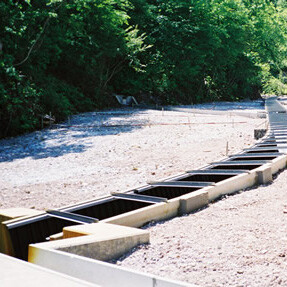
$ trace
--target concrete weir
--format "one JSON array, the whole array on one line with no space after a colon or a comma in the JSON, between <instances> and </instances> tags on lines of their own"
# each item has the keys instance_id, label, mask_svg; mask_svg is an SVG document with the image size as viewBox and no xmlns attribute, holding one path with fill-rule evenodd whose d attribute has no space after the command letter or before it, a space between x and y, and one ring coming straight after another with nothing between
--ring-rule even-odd
<instances>
[{"instance_id":1,"label":"concrete weir","mask_svg":"<svg viewBox=\"0 0 287 287\"><path fill-rule=\"evenodd\" d=\"M113 193L109 196L71 206L67 206L55 211L44 212L18 218L4 216L5 212L0 210L0 219L2 214L3 219L1 223L0 237L5 244L1 244L1 252L6 253L31 262L100 286L192 286L185 283L168 280L151 275L132 271L103 262L118 258L139 244L149 244L149 231L138 229L143 225L152 221L165 220L180 215L192 212L204 207L223 196L260 184L266 184L272 181L274 174L286 167L287 161L286 149L287 143L287 115L285 109L273 96L265 100L270 127L267 134L254 146L197 170L190 171L122 193Z\"/></svg>"},{"instance_id":2,"label":"concrete weir","mask_svg":"<svg viewBox=\"0 0 287 287\"><path fill-rule=\"evenodd\" d=\"M134 286L141 287L188 287L196 287L196 285L186 283L162 278L161 277L141 272L131 270L111 264L82 256L76 255L61 251L47 248L46 244L38 244L33 244L30 248L33 255L31 258L31 262L43 267L62 273L66 275L75 277L97 285L109 287L117 286L134 287Z\"/></svg>"},{"instance_id":3,"label":"concrete weir","mask_svg":"<svg viewBox=\"0 0 287 287\"><path fill-rule=\"evenodd\" d=\"M49 284L51 286L71 287L90 286L101 286L99 285L93 284L85 280L78 279L73 276L69 276L62 272L56 272L51 270L51 268L44 268L24 261L18 260L9 256L0 253L1 271L0 270L1 278L1 287L22 286L27 286L36 287L43 286L43 283Z\"/></svg>"},{"instance_id":4,"label":"concrete weir","mask_svg":"<svg viewBox=\"0 0 287 287\"><path fill-rule=\"evenodd\" d=\"M118 257L140 244L146 244L150 242L149 232L140 229L104 223L95 223L93 224L85 224L65 227L63 230L63 240L53 241L45 243L48 248L60 250L79 255L103 261L108 261ZM34 253L29 250L29 256L28 261L31 261Z\"/></svg>"}]
</instances>

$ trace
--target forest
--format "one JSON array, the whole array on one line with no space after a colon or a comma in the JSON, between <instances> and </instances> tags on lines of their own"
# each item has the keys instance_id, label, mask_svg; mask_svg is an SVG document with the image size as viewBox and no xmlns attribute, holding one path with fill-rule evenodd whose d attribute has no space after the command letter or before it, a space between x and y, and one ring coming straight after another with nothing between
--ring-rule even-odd
<instances>
[{"instance_id":1,"label":"forest","mask_svg":"<svg viewBox=\"0 0 287 287\"><path fill-rule=\"evenodd\" d=\"M192 104L213 101L237 101L243 99L257 99L261 93L279 95L287 93L287 3L283 0L89 0L6 0L0 2L0 138L13 136L40 128L42 115L51 114L58 122L64 120L71 114L113 107L117 104L113 95L135 96L140 102L159 105Z\"/></svg>"}]
</instances>

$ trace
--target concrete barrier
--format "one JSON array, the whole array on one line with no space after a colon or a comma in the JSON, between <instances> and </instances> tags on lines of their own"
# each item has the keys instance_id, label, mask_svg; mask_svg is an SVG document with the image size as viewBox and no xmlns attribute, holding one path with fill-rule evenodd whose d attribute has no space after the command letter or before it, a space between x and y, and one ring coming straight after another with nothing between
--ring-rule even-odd
<instances>
[{"instance_id":1,"label":"concrete barrier","mask_svg":"<svg viewBox=\"0 0 287 287\"><path fill-rule=\"evenodd\" d=\"M6 209L0 209L0 253L3 253L12 256L14 255L13 247L10 238L9 234L6 227L6 224L15 221L19 219L26 218L44 213L42 212L34 209L22 208L8 208Z\"/></svg>"},{"instance_id":2,"label":"concrete barrier","mask_svg":"<svg viewBox=\"0 0 287 287\"><path fill-rule=\"evenodd\" d=\"M149 243L149 232L147 231L134 228L103 223L97 223L93 224L90 224L71 226L63 228L64 239L42 243L38 243L45 246L49 249L53 249L65 251L69 253L75 254L99 260L106 261L117 258L130 250L140 244L144 244ZM29 262L32 255L29 246Z\"/></svg>"},{"instance_id":3,"label":"concrete barrier","mask_svg":"<svg viewBox=\"0 0 287 287\"><path fill-rule=\"evenodd\" d=\"M209 202L211 202L215 200L221 196L228 194L231 194L238 191L252 186L256 184L257 180L257 176L256 171L250 171L227 179L217 183L213 186L208 187L208 196Z\"/></svg>"},{"instance_id":4,"label":"concrete barrier","mask_svg":"<svg viewBox=\"0 0 287 287\"><path fill-rule=\"evenodd\" d=\"M256 174L257 172L257 178L258 184L265 184L271 182L272 182L273 178L272 177L272 169L271 164L267 164L257 169Z\"/></svg>"},{"instance_id":5,"label":"concrete barrier","mask_svg":"<svg viewBox=\"0 0 287 287\"><path fill-rule=\"evenodd\" d=\"M48 244L31 244L29 250L29 262L31 262L52 270L78 278L101 286L110 287L116 287L120 286L131 287L187 287L197 287L195 285L159 277L154 275L140 272L121 267L103 262L57 250L47 248Z\"/></svg>"},{"instance_id":6,"label":"concrete barrier","mask_svg":"<svg viewBox=\"0 0 287 287\"><path fill-rule=\"evenodd\" d=\"M93 286L99 286L83 280L57 272L20 260L11 257L6 255L0 254L1 270L0 272L1 276L0 282L1 287L22 286L38 287L41 286L53 286L70 287Z\"/></svg>"},{"instance_id":7,"label":"concrete barrier","mask_svg":"<svg viewBox=\"0 0 287 287\"><path fill-rule=\"evenodd\" d=\"M0 223L5 221L22 217L32 216L41 214L42 212L38 210L26 208L9 208L5 209L0 209Z\"/></svg>"},{"instance_id":8,"label":"concrete barrier","mask_svg":"<svg viewBox=\"0 0 287 287\"><path fill-rule=\"evenodd\" d=\"M274 174L281 170L286 168L287 160L287 155L283 154L285 155L282 155L272 160L271 163L272 174Z\"/></svg>"},{"instance_id":9,"label":"concrete barrier","mask_svg":"<svg viewBox=\"0 0 287 287\"><path fill-rule=\"evenodd\" d=\"M180 198L180 203L179 214L184 214L192 212L197 210L208 205L209 201L208 194L208 188L210 187L207 187L182 196Z\"/></svg>"},{"instance_id":10,"label":"concrete barrier","mask_svg":"<svg viewBox=\"0 0 287 287\"><path fill-rule=\"evenodd\" d=\"M11 221L5 221L1 223L0 228L0 253L3 253L12 256L14 256L14 251L12 242L8 231L6 225L6 223L8 223Z\"/></svg>"},{"instance_id":11,"label":"concrete barrier","mask_svg":"<svg viewBox=\"0 0 287 287\"><path fill-rule=\"evenodd\" d=\"M178 215L180 204L180 198L172 199L165 203L154 204L150 206L129 212L100 221L106 223L111 223L126 226L136 227L140 227L147 223L151 221L155 221L164 220L171 218Z\"/></svg>"},{"instance_id":12,"label":"concrete barrier","mask_svg":"<svg viewBox=\"0 0 287 287\"><path fill-rule=\"evenodd\" d=\"M207 187L208 191L209 201L212 201L221 196L227 194L231 194L235 192L246 188L251 187L256 184L261 184L266 183L272 181L272 175L285 168L287 161L287 155L282 155L272 160L270 163L269 163L248 172L249 173L240 174L236 176L222 181L215 184L215 186Z\"/></svg>"}]
</instances>

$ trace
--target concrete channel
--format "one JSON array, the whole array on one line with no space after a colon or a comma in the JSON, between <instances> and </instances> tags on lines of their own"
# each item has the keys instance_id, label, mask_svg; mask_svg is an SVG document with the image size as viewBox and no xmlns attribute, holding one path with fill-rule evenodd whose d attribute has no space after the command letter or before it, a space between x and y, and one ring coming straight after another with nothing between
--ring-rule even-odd
<instances>
[{"instance_id":1,"label":"concrete channel","mask_svg":"<svg viewBox=\"0 0 287 287\"><path fill-rule=\"evenodd\" d=\"M0 234L0 252L16 257L91 283L104 286L192 286L182 282L171 281L148 274L138 273L103 262L120 256L139 244L149 243L149 233L138 228L151 221L163 220L195 211L206 206L211 202L225 195L260 184L271 182L274 174L286 167L287 159L287 115L286 110L274 96L265 99L265 106L269 122L269 129L267 134L256 144L252 147L201 168L148 184L144 186L121 193L113 193L109 196L50 211L44 212L31 216L28 211L25 217L9 216L2 220ZM113 281L109 276L113 271ZM101 272L101 276L95 274Z\"/></svg>"}]
</instances>

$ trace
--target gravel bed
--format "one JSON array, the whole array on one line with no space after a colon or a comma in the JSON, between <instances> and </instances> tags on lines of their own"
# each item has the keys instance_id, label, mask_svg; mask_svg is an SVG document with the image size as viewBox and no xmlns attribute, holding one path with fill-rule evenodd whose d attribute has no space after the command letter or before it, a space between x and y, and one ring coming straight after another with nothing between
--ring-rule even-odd
<instances>
[{"instance_id":1,"label":"gravel bed","mask_svg":"<svg viewBox=\"0 0 287 287\"><path fill-rule=\"evenodd\" d=\"M244 191L211 204L206 208L195 213L172 219L164 222L152 223L145 227L151 233L151 244L142 246L115 262L119 265L169 278L183 281L203 286L287 286L287 211L286 192L287 172L282 172L273 183Z\"/></svg>"},{"instance_id":2,"label":"gravel bed","mask_svg":"<svg viewBox=\"0 0 287 287\"><path fill-rule=\"evenodd\" d=\"M253 137L254 128L265 128L267 119L257 118L264 110L260 102L245 102L243 103L216 103L192 106L165 107L161 110L143 109L122 109L82 114L71 117L67 122L52 128L0 141L0 208L19 207L27 207L42 210L60 207L107 195L115 191L124 191L189 170L196 169L253 145L255 141ZM287 286L287 247L286 222L287 212L285 204L287 175L284 171L275 179L273 184L247 190L213 203L209 207L194 213L163 222L151 223L144 227L151 232L151 244L138 247L130 253L116 261L116 264L170 278L204 286Z\"/></svg>"},{"instance_id":3,"label":"gravel bed","mask_svg":"<svg viewBox=\"0 0 287 287\"><path fill-rule=\"evenodd\" d=\"M248 102L239 104L223 103L217 104L221 108L225 106L228 110L215 115L211 115L205 105L195 106L196 110L189 107L174 107L170 110L165 106L163 110L141 109L123 109L100 112L94 112L73 116L69 121L54 128L28 134L18 137L0 141L0 208L17 207L24 207L40 209L47 209L60 207L108 195L112 192L129 190L157 180L203 166L213 161L217 161L226 155L227 145L229 155L249 146L254 143L253 134L254 126L265 126L265 119L234 115L241 105L247 111L247 106L251 105L250 114L255 115L263 110L263 106L258 102ZM199 115L196 111L205 109L205 113Z\"/></svg>"}]
</instances>

